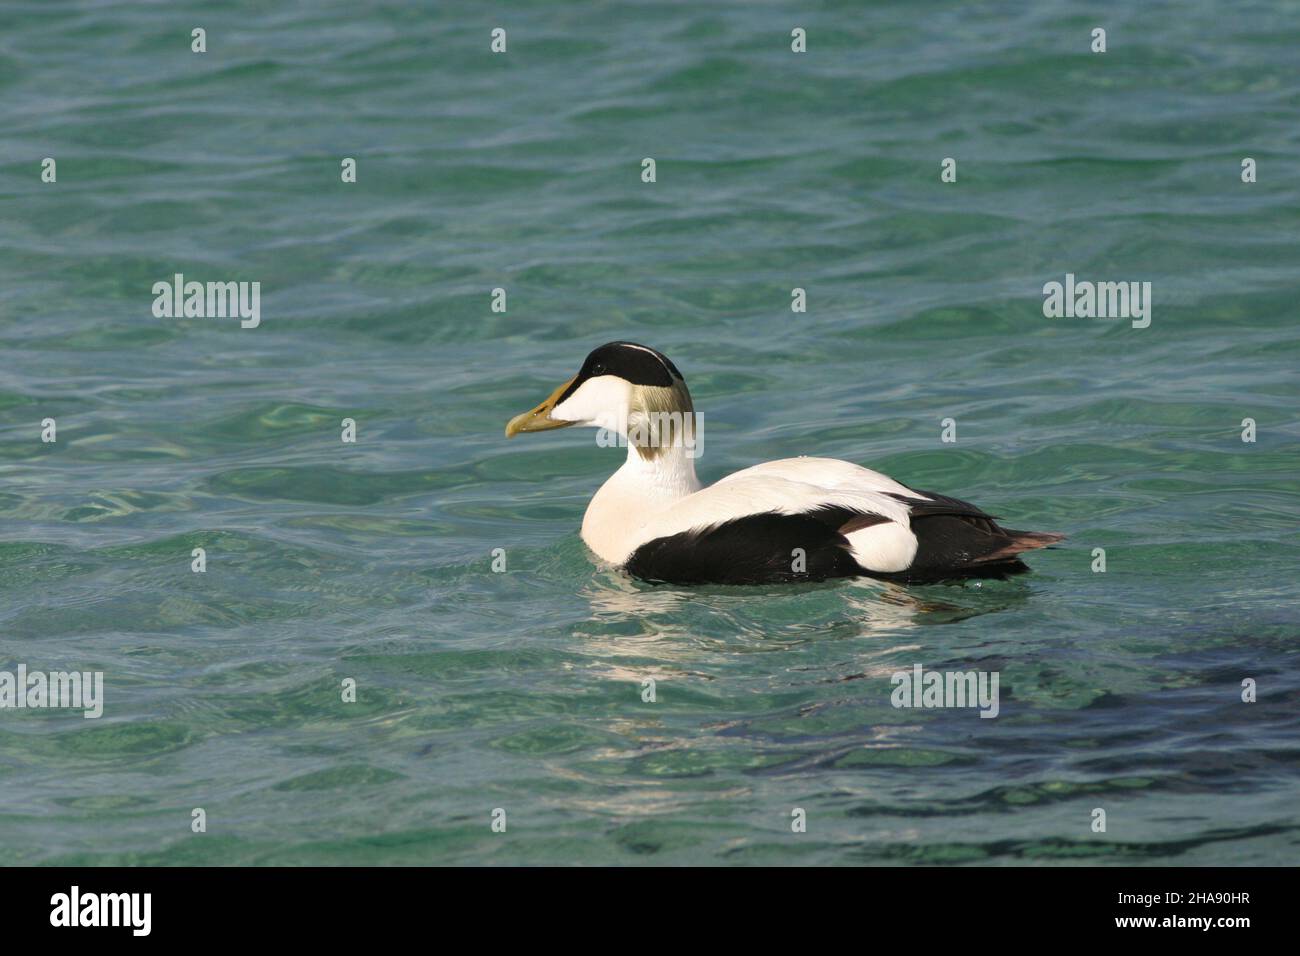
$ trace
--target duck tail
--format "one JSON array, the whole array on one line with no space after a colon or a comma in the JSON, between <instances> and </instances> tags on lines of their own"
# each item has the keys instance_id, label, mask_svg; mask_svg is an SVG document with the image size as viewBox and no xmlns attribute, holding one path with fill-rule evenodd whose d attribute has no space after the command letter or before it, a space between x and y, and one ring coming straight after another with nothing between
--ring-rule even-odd
<instances>
[{"instance_id":1,"label":"duck tail","mask_svg":"<svg viewBox=\"0 0 1300 956\"><path fill-rule=\"evenodd\" d=\"M1000 529L1001 533L1009 540L994 551L980 557L978 563L998 562L1011 559L1024 552L1047 547L1065 540L1066 535L1054 532L1038 532L1009 529Z\"/></svg>"}]
</instances>

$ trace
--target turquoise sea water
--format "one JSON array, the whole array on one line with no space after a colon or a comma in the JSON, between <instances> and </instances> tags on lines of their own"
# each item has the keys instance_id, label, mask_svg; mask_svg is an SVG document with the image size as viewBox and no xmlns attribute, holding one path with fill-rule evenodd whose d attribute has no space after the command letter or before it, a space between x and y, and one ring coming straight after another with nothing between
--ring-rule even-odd
<instances>
[{"instance_id":1,"label":"turquoise sea water","mask_svg":"<svg viewBox=\"0 0 1300 956\"><path fill-rule=\"evenodd\" d=\"M1300 3L1181 4L139 3L15 3L0 10L0 670L103 670L105 714L0 709L0 862L98 864L731 863L1232 864L1300 862L1300 667L1297 265L1300 261ZM906 589L858 582L762 589L649 587L595 565L576 534L588 498L622 458L579 429L504 440L503 424L574 373L588 349L613 338L653 344L680 366L706 419L702 478L800 453L841 457L982 505L1012 526L1068 533L1016 580ZM1001 714L892 708L890 674L914 666L1000 673ZM181 272L189 279L261 281L261 321L154 318L152 284ZM1043 317L1042 288L1065 277L1153 283L1152 323ZM507 29L507 53L489 52L492 28ZM807 29L808 53L790 52L792 28ZM357 183L340 182L342 158L358 160ZM1107 53L1089 52L1095 26L1107 28ZM190 52L192 28L207 29L207 53ZM792 288L807 289L808 312L791 313ZM939 181L944 157L957 159L957 183ZM1257 160L1258 183L1241 182L1242 158ZM57 183L41 182L42 158L57 159ZM342 419L357 421L357 443L340 442ZM641 182L642 158L657 160L657 182ZM940 442L942 419L956 420L957 443Z\"/></svg>"}]
</instances>

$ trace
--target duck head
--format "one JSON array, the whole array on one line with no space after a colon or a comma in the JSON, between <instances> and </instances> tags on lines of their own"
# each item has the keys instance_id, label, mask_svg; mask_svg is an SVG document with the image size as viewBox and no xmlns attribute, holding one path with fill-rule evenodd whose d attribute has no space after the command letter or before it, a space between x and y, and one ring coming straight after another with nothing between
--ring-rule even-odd
<instances>
[{"instance_id":1,"label":"duck head","mask_svg":"<svg viewBox=\"0 0 1300 956\"><path fill-rule=\"evenodd\" d=\"M509 420L504 431L508 438L520 433L549 430L576 424L606 429L626 438L645 459L656 456L660 450L688 440L693 424L693 407L688 389L679 371L665 355L650 347L628 342L611 342L591 351L577 374L557 388L538 406Z\"/></svg>"}]
</instances>

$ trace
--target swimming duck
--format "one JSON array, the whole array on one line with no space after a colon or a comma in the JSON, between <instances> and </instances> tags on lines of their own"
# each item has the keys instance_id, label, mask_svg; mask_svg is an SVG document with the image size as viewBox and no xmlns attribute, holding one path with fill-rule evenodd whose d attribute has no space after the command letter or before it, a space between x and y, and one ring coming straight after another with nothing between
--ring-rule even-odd
<instances>
[{"instance_id":1,"label":"swimming duck","mask_svg":"<svg viewBox=\"0 0 1300 956\"><path fill-rule=\"evenodd\" d=\"M741 470L705 488L696 477L697 421L688 388L676 366L658 350L631 342L612 342L592 350L576 376L563 383L538 406L509 420L506 436L578 425L595 426L628 447L627 460L599 489L586 510L580 533L596 556L643 580L679 584L764 584L865 576L914 583L973 577L1000 577L1027 570L1018 555L1063 540L1063 534L1005 529L978 507L952 497L910 488L880 473L841 460L807 457L772 461Z\"/></svg>"}]
</instances>

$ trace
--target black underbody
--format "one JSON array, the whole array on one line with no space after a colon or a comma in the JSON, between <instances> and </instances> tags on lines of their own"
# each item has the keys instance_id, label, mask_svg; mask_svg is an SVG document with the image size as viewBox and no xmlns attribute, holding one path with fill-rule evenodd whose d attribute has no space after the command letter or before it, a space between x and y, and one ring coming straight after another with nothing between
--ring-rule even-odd
<instances>
[{"instance_id":1,"label":"black underbody","mask_svg":"<svg viewBox=\"0 0 1300 956\"><path fill-rule=\"evenodd\" d=\"M637 549L624 567L631 575L648 581L681 584L761 584L821 581L841 577L863 576L908 583L923 583L972 577L999 578L1029 570L1015 555L1020 532L1001 528L993 517L965 501L920 491L931 501L893 495L910 506L912 530L918 540L918 550L910 568L900 573L866 572L852 557L846 534L888 520L870 513L839 507L826 507L799 514L762 513L730 520L702 529L651 540ZM803 563L796 561L796 549L803 549Z\"/></svg>"}]
</instances>

